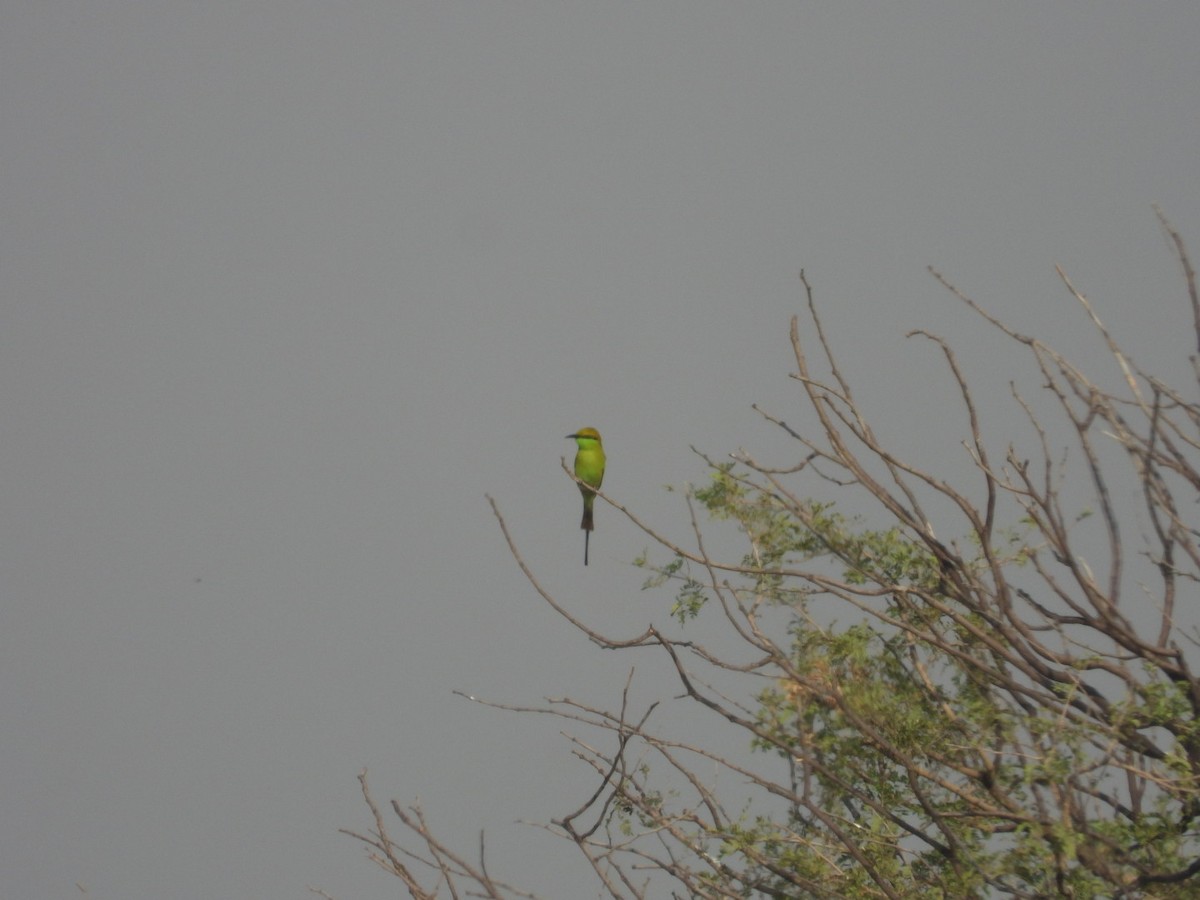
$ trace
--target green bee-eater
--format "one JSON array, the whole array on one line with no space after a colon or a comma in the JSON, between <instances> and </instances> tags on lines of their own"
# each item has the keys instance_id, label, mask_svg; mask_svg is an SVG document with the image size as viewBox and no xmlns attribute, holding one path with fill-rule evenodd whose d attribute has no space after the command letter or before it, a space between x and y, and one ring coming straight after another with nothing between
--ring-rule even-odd
<instances>
[{"instance_id":1,"label":"green bee-eater","mask_svg":"<svg viewBox=\"0 0 1200 900\"><path fill-rule=\"evenodd\" d=\"M588 549L590 533L594 528L593 516L594 490L600 488L604 476L606 459L599 432L595 428L587 427L565 437L576 440L578 448L574 463L574 473L580 482L579 486L583 499L583 514L580 528L585 530L585 565L588 565Z\"/></svg>"}]
</instances>

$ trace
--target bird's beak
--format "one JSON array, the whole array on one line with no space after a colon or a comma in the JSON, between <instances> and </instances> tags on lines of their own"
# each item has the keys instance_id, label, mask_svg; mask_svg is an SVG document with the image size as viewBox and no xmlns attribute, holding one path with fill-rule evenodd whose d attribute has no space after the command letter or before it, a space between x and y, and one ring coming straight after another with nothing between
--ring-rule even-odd
<instances>
[{"instance_id":1,"label":"bird's beak","mask_svg":"<svg viewBox=\"0 0 1200 900\"><path fill-rule=\"evenodd\" d=\"M570 435L566 435L564 439L573 439L578 437L578 435L576 434L568 434Z\"/></svg>"}]
</instances>

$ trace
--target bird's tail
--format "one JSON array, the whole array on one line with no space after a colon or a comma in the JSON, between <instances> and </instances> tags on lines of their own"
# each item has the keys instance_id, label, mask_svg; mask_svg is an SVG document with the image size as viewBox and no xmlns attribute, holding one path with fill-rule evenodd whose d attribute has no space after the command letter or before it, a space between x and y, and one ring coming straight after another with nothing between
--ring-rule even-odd
<instances>
[{"instance_id":1,"label":"bird's tail","mask_svg":"<svg viewBox=\"0 0 1200 900\"><path fill-rule=\"evenodd\" d=\"M584 502L583 513L580 527L585 531L585 567L588 563L588 549L590 541L590 534L594 529L593 510L594 498L594 494L589 492L584 494Z\"/></svg>"}]
</instances>

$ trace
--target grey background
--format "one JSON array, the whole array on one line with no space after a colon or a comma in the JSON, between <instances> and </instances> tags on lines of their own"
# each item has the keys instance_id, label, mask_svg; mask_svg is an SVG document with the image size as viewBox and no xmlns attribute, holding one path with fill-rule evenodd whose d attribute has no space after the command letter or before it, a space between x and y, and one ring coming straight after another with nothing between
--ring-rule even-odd
<instances>
[{"instance_id":1,"label":"grey background","mask_svg":"<svg viewBox=\"0 0 1200 900\"><path fill-rule=\"evenodd\" d=\"M537 599L512 562L483 494L495 495L529 564L564 604L618 635L666 620L669 592L640 592L642 573L627 565L649 542L611 508L598 508L591 567L583 568L577 490L558 469L578 426L599 427L611 458L605 488L670 535L687 538L686 510L660 487L705 477L689 444L718 455L742 446L790 461L794 451L748 408L754 401L788 418L799 409L786 326L803 301L796 272L806 268L834 339L878 430L932 465L960 465L962 423L942 423L937 398L950 398L937 357L902 334L926 326L955 340L975 379L1000 390L1021 360L927 276L928 263L1018 326L1086 359L1101 348L1052 270L1061 263L1131 349L1148 362L1190 350L1181 276L1150 208L1157 202L1200 255L1200 8L1193 2L686 3L5 3L0 6L0 815L0 898L303 898L311 884L342 898L395 896L398 890L337 827L368 828L354 776L367 765L379 798L421 799L439 832L466 849L486 827L495 871L549 896L592 896L567 886L582 870L571 851L527 824L574 808L592 785L551 721L514 718L453 697L453 688L515 703L562 695L614 705L631 663L591 646ZM646 699L675 690L638 681Z\"/></svg>"}]
</instances>

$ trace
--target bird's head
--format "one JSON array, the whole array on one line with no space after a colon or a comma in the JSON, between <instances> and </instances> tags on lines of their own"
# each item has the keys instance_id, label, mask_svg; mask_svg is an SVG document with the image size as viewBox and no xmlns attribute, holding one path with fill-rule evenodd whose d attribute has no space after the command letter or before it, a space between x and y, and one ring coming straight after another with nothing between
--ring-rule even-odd
<instances>
[{"instance_id":1,"label":"bird's head","mask_svg":"<svg viewBox=\"0 0 1200 900\"><path fill-rule=\"evenodd\" d=\"M581 447L585 445L585 443L593 441L597 443L601 443L601 437L599 432L595 428L589 427L579 429L576 433L567 435L566 438L571 439L575 439Z\"/></svg>"}]
</instances>

